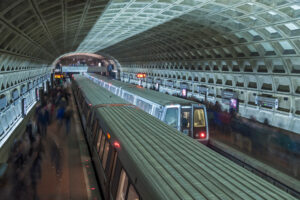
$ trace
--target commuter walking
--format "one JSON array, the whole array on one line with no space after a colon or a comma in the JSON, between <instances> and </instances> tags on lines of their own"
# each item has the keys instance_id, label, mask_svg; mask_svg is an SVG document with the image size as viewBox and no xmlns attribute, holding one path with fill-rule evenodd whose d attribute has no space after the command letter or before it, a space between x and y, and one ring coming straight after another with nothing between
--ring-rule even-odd
<instances>
[{"instance_id":1,"label":"commuter walking","mask_svg":"<svg viewBox=\"0 0 300 200\"><path fill-rule=\"evenodd\" d=\"M32 166L30 170L31 184L33 195L32 193L33 198L31 199L35 200L38 199L37 194L37 181L41 179L41 163L42 161L41 152L38 152L36 157L34 161L33 162Z\"/></svg>"},{"instance_id":2,"label":"commuter walking","mask_svg":"<svg viewBox=\"0 0 300 200\"><path fill-rule=\"evenodd\" d=\"M46 106L43 106L38 113L38 124L40 132L40 133L43 137L46 136L47 132L47 127L49 123L49 113Z\"/></svg>"},{"instance_id":3,"label":"commuter walking","mask_svg":"<svg viewBox=\"0 0 300 200\"><path fill-rule=\"evenodd\" d=\"M51 139L53 140L50 140L50 153L52 165L55 167L56 171L56 174L59 178L61 175L61 153L59 148L58 145L55 140Z\"/></svg>"},{"instance_id":4,"label":"commuter walking","mask_svg":"<svg viewBox=\"0 0 300 200\"><path fill-rule=\"evenodd\" d=\"M62 127L63 121L63 120L65 112L65 107L64 106L60 106L57 111L56 119L58 120L57 125L58 125L58 129L60 129L61 125Z\"/></svg>"},{"instance_id":5,"label":"commuter walking","mask_svg":"<svg viewBox=\"0 0 300 200\"><path fill-rule=\"evenodd\" d=\"M66 133L68 135L70 131L71 124L72 114L73 116L73 111L69 105L66 109L66 110L64 114L65 123Z\"/></svg>"}]
</instances>

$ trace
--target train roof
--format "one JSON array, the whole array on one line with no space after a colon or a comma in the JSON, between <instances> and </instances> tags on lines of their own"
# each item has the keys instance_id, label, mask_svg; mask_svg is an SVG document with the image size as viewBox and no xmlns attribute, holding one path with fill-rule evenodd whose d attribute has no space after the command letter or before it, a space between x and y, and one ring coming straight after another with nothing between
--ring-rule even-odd
<instances>
[{"instance_id":1,"label":"train roof","mask_svg":"<svg viewBox=\"0 0 300 200\"><path fill-rule=\"evenodd\" d=\"M179 104L190 104L197 103L192 101L180 98L166 94L162 93L156 91L130 84L115 80L109 79L106 77L94 74L88 74L90 75L97 78L102 79L102 80L110 83L118 87L121 87L127 91L150 101L156 103L160 105Z\"/></svg>"},{"instance_id":2,"label":"train roof","mask_svg":"<svg viewBox=\"0 0 300 200\"><path fill-rule=\"evenodd\" d=\"M111 142L118 141L122 147L117 151L122 163L135 163L126 171L135 182L135 186L140 193L146 194L146 199L223 199L296 199L259 177L205 146L172 128L154 117L136 108L123 106L124 107L104 107L96 109L100 120L101 127L106 127L106 129L111 135ZM149 184L151 185L152 191L149 191Z\"/></svg>"},{"instance_id":3,"label":"train roof","mask_svg":"<svg viewBox=\"0 0 300 200\"><path fill-rule=\"evenodd\" d=\"M136 85L131 84L119 81L108 77L93 73L86 73L89 75L96 78L100 79L104 81L112 84L118 87L123 87L121 88L127 87L125 88L130 87L136 87Z\"/></svg>"},{"instance_id":4,"label":"train roof","mask_svg":"<svg viewBox=\"0 0 300 200\"><path fill-rule=\"evenodd\" d=\"M75 81L80 88L84 91L83 93L89 102L94 106L94 105L103 104L128 104L128 102L117 96L112 94L112 93L96 84L92 81L85 77L81 75L74 75Z\"/></svg>"}]
</instances>

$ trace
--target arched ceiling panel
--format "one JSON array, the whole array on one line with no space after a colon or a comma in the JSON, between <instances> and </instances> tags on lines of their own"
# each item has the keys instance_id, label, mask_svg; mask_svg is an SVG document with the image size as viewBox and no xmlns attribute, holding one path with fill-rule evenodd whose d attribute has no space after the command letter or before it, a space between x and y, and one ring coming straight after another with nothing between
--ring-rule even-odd
<instances>
[{"instance_id":1,"label":"arched ceiling panel","mask_svg":"<svg viewBox=\"0 0 300 200\"><path fill-rule=\"evenodd\" d=\"M299 57L300 47L300 4L296 1L279 0L275 1L267 1L262 0L253 2L245 1L215 0L217 1L208 1L199 7L194 6L192 11L178 17L172 20L148 30L100 51L113 55L122 63L143 61L148 62L152 61L207 60L216 59L235 60L253 60L271 58L276 58L286 65Z\"/></svg>"},{"instance_id":2,"label":"arched ceiling panel","mask_svg":"<svg viewBox=\"0 0 300 200\"><path fill-rule=\"evenodd\" d=\"M0 0L0 51L11 55L33 57L37 57L44 60L53 61L55 58L64 53L74 51L82 41L93 26L101 14L108 1L109 0L17 0L13 1L9 0Z\"/></svg>"},{"instance_id":3,"label":"arched ceiling panel","mask_svg":"<svg viewBox=\"0 0 300 200\"><path fill-rule=\"evenodd\" d=\"M0 0L0 52L10 55L25 57L29 59L37 58L43 60L52 61L60 55L69 52L99 52L111 55L123 62L138 62L194 60L229 60L234 63L242 59L252 61L276 58L285 66L294 64L299 56L300 42L300 4L298 0L212 0L99 0Z\"/></svg>"}]
</instances>

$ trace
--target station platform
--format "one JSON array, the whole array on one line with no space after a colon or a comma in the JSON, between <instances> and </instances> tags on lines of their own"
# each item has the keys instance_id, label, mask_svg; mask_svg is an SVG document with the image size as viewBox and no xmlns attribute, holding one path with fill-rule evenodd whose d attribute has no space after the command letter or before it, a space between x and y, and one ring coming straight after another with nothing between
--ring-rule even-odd
<instances>
[{"instance_id":1,"label":"station platform","mask_svg":"<svg viewBox=\"0 0 300 200\"><path fill-rule=\"evenodd\" d=\"M72 94L69 103L69 104L74 112L71 124L70 132L67 134L64 126L59 127L58 123L55 119L48 127L46 136L42 140L43 149L41 168L41 179L37 181L37 198L34 198L34 192L31 186L30 170L33 160L29 159L27 160L23 169L23 181L24 187L22 186L23 193L21 194L23 200L31 199L46 200L65 200L69 199L76 200L83 200L87 199L98 200L102 199L101 195L91 161L87 144L86 143L74 101ZM13 179L11 170L6 170L5 179L0 186L0 200L16 199L12 195L16 192L15 180ZM51 158L51 141L56 141L60 154L60 169L58 172Z\"/></svg>"},{"instance_id":2,"label":"station platform","mask_svg":"<svg viewBox=\"0 0 300 200\"><path fill-rule=\"evenodd\" d=\"M37 195L39 200L55 200L76 199L80 200L89 199L96 200L101 199L101 195L93 168L88 148L81 125L73 95L70 95L69 104L74 112L71 124L71 131L67 134L64 126L59 127L58 121L54 120L48 127L47 134L42 140L44 151L42 154L42 163L41 178L37 183ZM267 141L273 144L267 146L259 147L255 140L263 137L255 137L251 134L245 135L245 133L237 131L239 129L229 130L221 130L214 127L210 127L210 133L211 139L210 144L228 154L233 156L248 165L266 174L275 179L279 180L284 184L296 191L300 188L298 168L299 160L296 155L290 154L281 151L271 139ZM12 194L17 192L14 181L10 167L0 163L0 179L2 175L2 171L6 171L6 180L0 183L0 200L13 199ZM31 187L30 178L30 167L33 161L29 159L25 165L22 174L25 186L25 196L21 196L23 200L32 199L33 192ZM61 169L58 174L51 158L51 142L53 139L58 145L61 156ZM285 155L286 162L282 162L281 158L279 154ZM292 163L288 161L294 161L291 165L294 168L286 167ZM261 128L256 125L257 129Z\"/></svg>"}]
</instances>

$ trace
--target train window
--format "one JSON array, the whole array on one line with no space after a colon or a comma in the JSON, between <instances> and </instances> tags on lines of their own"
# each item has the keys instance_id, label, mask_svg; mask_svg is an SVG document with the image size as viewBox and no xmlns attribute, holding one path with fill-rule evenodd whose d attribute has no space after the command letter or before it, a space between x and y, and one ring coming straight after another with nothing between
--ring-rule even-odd
<instances>
[{"instance_id":1,"label":"train window","mask_svg":"<svg viewBox=\"0 0 300 200\"><path fill-rule=\"evenodd\" d=\"M132 186L134 185L130 185L127 197L127 200L139 200L139 197L134 187Z\"/></svg>"},{"instance_id":2,"label":"train window","mask_svg":"<svg viewBox=\"0 0 300 200\"><path fill-rule=\"evenodd\" d=\"M178 124L178 108L168 108L166 112L166 114L164 122L171 126L175 128L177 128Z\"/></svg>"},{"instance_id":3,"label":"train window","mask_svg":"<svg viewBox=\"0 0 300 200\"><path fill-rule=\"evenodd\" d=\"M102 163L103 169L105 169L107 160L110 147L110 145L108 141L106 141L105 146L103 158Z\"/></svg>"},{"instance_id":4,"label":"train window","mask_svg":"<svg viewBox=\"0 0 300 200\"><path fill-rule=\"evenodd\" d=\"M109 150L107 158L106 165L104 169L105 169L105 173L107 176L108 177L109 177L112 166L112 163L114 159L114 155L113 148L109 148Z\"/></svg>"},{"instance_id":5,"label":"train window","mask_svg":"<svg viewBox=\"0 0 300 200\"><path fill-rule=\"evenodd\" d=\"M101 141L99 155L102 160L102 156L104 148L105 139L105 135L103 134Z\"/></svg>"},{"instance_id":6,"label":"train window","mask_svg":"<svg viewBox=\"0 0 300 200\"><path fill-rule=\"evenodd\" d=\"M91 126L90 125L92 121L92 112L90 111L88 111L88 114L87 117L88 115L87 120L87 126Z\"/></svg>"},{"instance_id":7,"label":"train window","mask_svg":"<svg viewBox=\"0 0 300 200\"><path fill-rule=\"evenodd\" d=\"M154 116L160 119L161 117L161 110L159 108L155 108L155 112Z\"/></svg>"},{"instance_id":8,"label":"train window","mask_svg":"<svg viewBox=\"0 0 300 200\"><path fill-rule=\"evenodd\" d=\"M119 154L115 151L112 165L111 174L110 173L111 180L113 180L116 166L118 155Z\"/></svg>"},{"instance_id":9,"label":"train window","mask_svg":"<svg viewBox=\"0 0 300 200\"><path fill-rule=\"evenodd\" d=\"M111 178L112 182L111 187L111 192L114 200L115 198L116 200L116 196L118 187L117 188L119 180L122 168L121 164L119 159L116 159L116 163L115 168L113 171Z\"/></svg>"},{"instance_id":10,"label":"train window","mask_svg":"<svg viewBox=\"0 0 300 200\"><path fill-rule=\"evenodd\" d=\"M189 128L190 126L190 116L191 112L190 114L190 109L182 109L181 124L182 128Z\"/></svg>"},{"instance_id":11,"label":"train window","mask_svg":"<svg viewBox=\"0 0 300 200\"><path fill-rule=\"evenodd\" d=\"M102 128L100 128L98 135L96 147L98 153L99 153L101 141L102 133Z\"/></svg>"},{"instance_id":12,"label":"train window","mask_svg":"<svg viewBox=\"0 0 300 200\"><path fill-rule=\"evenodd\" d=\"M91 134L92 132L92 137L96 137L95 136L98 128L98 122L96 119L94 125L93 123L93 128ZM91 138L93 139L95 138Z\"/></svg>"},{"instance_id":13,"label":"train window","mask_svg":"<svg viewBox=\"0 0 300 200\"><path fill-rule=\"evenodd\" d=\"M116 200L125 200L127 190L128 182L128 178L125 171L123 170L122 169L121 174L118 186L118 190Z\"/></svg>"},{"instance_id":14,"label":"train window","mask_svg":"<svg viewBox=\"0 0 300 200\"><path fill-rule=\"evenodd\" d=\"M85 119L87 119L88 115L88 114L90 110L87 104L85 104L85 109L84 107L85 113L84 111Z\"/></svg>"},{"instance_id":15,"label":"train window","mask_svg":"<svg viewBox=\"0 0 300 200\"><path fill-rule=\"evenodd\" d=\"M194 127L204 127L206 126L205 119L205 114L203 109L195 109L194 112Z\"/></svg>"}]
</instances>

